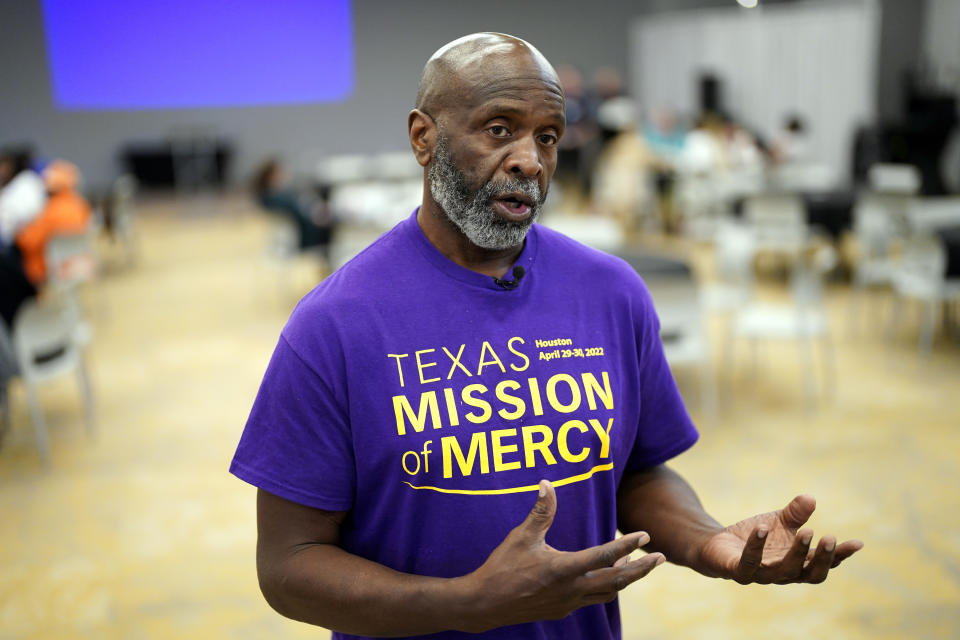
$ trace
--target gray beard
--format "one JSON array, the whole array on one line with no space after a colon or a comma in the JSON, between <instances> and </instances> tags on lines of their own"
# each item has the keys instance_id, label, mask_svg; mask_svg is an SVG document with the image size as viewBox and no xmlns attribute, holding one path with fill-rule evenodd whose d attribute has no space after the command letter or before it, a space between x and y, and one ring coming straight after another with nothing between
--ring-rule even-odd
<instances>
[{"instance_id":1,"label":"gray beard","mask_svg":"<svg viewBox=\"0 0 960 640\"><path fill-rule=\"evenodd\" d=\"M537 180L529 178L517 178L486 182L479 190L471 189L464 175L454 164L449 156L446 136L439 135L428 174L431 195L450 221L476 246L491 250L504 250L522 244L531 226L539 218L546 193L542 194ZM532 200L531 214L526 220L518 222L502 219L494 210L493 201L496 197L512 192L522 193Z\"/></svg>"}]
</instances>

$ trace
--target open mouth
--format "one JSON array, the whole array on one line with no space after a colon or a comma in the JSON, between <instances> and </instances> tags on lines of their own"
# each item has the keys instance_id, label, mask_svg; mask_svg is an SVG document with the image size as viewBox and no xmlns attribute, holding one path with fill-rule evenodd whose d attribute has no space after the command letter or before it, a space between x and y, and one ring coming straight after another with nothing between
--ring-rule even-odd
<instances>
[{"instance_id":1,"label":"open mouth","mask_svg":"<svg viewBox=\"0 0 960 640\"><path fill-rule=\"evenodd\" d=\"M512 216L525 216L530 212L533 203L529 198L521 194L511 193L495 199L495 203L503 210Z\"/></svg>"}]
</instances>

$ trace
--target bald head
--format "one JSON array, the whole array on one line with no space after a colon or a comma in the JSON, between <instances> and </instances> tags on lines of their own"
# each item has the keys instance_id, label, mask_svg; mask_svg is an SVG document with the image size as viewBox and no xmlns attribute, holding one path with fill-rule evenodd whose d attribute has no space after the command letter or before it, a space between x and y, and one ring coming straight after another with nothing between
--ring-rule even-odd
<instances>
[{"instance_id":1,"label":"bald head","mask_svg":"<svg viewBox=\"0 0 960 640\"><path fill-rule=\"evenodd\" d=\"M525 77L542 80L554 85L560 94L560 86L556 72L547 60L535 47L523 40L506 34L488 32L468 35L448 43L436 51L426 63L420 81L415 107L436 118L453 105L465 106L475 103L477 89L506 78Z\"/></svg>"}]
</instances>

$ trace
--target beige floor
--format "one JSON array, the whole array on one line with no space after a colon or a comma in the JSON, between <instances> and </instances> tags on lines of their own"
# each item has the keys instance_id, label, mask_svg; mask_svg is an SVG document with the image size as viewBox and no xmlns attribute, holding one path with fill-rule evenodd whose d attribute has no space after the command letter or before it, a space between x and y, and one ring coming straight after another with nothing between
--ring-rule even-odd
<instances>
[{"instance_id":1,"label":"beige floor","mask_svg":"<svg viewBox=\"0 0 960 640\"><path fill-rule=\"evenodd\" d=\"M220 199L190 203L150 202L141 207L141 259L133 269L121 269L117 254L107 244L105 273L84 296L95 333L89 356L98 400L99 438L88 440L81 425L79 399L71 380L49 384L42 395L51 431L53 465L45 471L36 456L22 388L12 388L13 424L0 457L0 638L325 638L326 632L281 619L261 600L254 571L254 491L225 472L268 357L291 306L317 276L313 264L299 263L282 272L262 258L268 227L238 200ZM829 307L838 330L839 387L835 398L812 411L803 410L796 350L786 347L763 349L754 376L746 365L722 375L724 402L718 419L702 422L702 442L676 462L718 518L727 521L780 506L798 492L813 492L821 505L812 522L816 532L863 538L867 547L820 586L742 587L665 565L622 596L626 638L960 638L960 345L941 335L930 358L919 356L912 327L890 340L881 330L884 298L873 297L853 338L847 333L847 289L834 287ZM681 386L696 398L696 375L678 370Z\"/></svg>"}]
</instances>

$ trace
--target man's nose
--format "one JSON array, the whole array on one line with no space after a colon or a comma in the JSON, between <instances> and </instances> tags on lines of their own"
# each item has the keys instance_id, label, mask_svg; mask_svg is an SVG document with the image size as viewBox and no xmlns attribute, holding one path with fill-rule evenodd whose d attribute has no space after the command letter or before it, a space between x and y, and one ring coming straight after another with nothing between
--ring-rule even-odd
<instances>
[{"instance_id":1,"label":"man's nose","mask_svg":"<svg viewBox=\"0 0 960 640\"><path fill-rule=\"evenodd\" d=\"M518 139L512 147L505 163L505 168L508 173L515 176L521 176L531 178L538 177L542 171L542 167L538 148L535 140L532 136Z\"/></svg>"}]
</instances>

